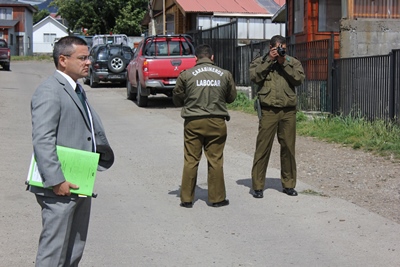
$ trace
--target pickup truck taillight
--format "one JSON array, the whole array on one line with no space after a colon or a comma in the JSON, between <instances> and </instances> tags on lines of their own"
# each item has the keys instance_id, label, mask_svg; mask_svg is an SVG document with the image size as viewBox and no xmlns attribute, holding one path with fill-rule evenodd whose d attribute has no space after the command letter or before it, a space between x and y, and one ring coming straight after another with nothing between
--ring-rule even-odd
<instances>
[{"instance_id":1,"label":"pickup truck taillight","mask_svg":"<svg viewBox=\"0 0 400 267\"><path fill-rule=\"evenodd\" d=\"M7 54L7 55L9 59L11 54L10 50L11 49L8 49Z\"/></svg>"},{"instance_id":2,"label":"pickup truck taillight","mask_svg":"<svg viewBox=\"0 0 400 267\"><path fill-rule=\"evenodd\" d=\"M148 61L146 60L144 60L143 65L143 72L148 72L149 71L148 68Z\"/></svg>"}]
</instances>

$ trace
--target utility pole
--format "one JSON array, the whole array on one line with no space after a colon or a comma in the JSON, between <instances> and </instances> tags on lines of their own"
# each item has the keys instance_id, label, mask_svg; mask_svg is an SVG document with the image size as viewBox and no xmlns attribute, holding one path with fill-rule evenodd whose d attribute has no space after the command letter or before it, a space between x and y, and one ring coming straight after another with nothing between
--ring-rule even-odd
<instances>
[{"instance_id":1,"label":"utility pole","mask_svg":"<svg viewBox=\"0 0 400 267\"><path fill-rule=\"evenodd\" d=\"M154 15L153 10L153 6L154 0L149 0L149 4L148 9L149 7L149 13L151 20L151 24L150 35L154 35L156 34L155 25Z\"/></svg>"},{"instance_id":2,"label":"utility pole","mask_svg":"<svg viewBox=\"0 0 400 267\"><path fill-rule=\"evenodd\" d=\"M165 35L166 29L165 25L166 23L166 15L165 11L166 13L165 6L165 1L167 0L162 0L163 2L163 35Z\"/></svg>"}]
</instances>

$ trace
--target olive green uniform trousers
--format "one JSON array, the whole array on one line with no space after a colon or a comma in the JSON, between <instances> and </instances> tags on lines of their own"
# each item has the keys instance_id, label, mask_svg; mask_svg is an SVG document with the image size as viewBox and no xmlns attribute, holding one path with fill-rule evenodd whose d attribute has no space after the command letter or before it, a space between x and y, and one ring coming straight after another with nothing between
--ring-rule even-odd
<instances>
[{"instance_id":1,"label":"olive green uniform trousers","mask_svg":"<svg viewBox=\"0 0 400 267\"><path fill-rule=\"evenodd\" d=\"M208 164L208 199L210 203L216 203L224 200L226 196L223 168L223 152L227 136L227 129L225 119L221 118L202 118L193 120L186 119L184 125L184 163L180 196L182 202L193 202L194 198L198 167L202 154L203 148Z\"/></svg>"},{"instance_id":2,"label":"olive green uniform trousers","mask_svg":"<svg viewBox=\"0 0 400 267\"><path fill-rule=\"evenodd\" d=\"M296 111L294 107L287 108L263 107L262 112L262 116L259 122L259 129L257 138L252 170L252 184L253 190L263 190L265 185L265 181L267 169L275 134L277 134L277 138L280 145L281 180L282 186L285 188L295 188L296 184L296 179L297 173L296 169L295 152L296 128Z\"/></svg>"}]
</instances>

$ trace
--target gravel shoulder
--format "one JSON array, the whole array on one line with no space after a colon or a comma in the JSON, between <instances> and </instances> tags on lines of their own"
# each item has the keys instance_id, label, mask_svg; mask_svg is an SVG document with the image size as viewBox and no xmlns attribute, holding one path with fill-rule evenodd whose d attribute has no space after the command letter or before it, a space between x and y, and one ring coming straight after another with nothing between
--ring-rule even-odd
<instances>
[{"instance_id":1,"label":"gravel shoulder","mask_svg":"<svg viewBox=\"0 0 400 267\"><path fill-rule=\"evenodd\" d=\"M400 163L360 150L356 150L337 144L330 143L303 136L297 136L296 145L296 153L298 180L312 186L317 193L330 197L337 197L348 201L396 222L400 224ZM258 125L258 120L256 116L236 111L230 111L231 119L228 123L228 144L233 146L245 153L252 156L254 151ZM269 166L280 170L279 153L279 143L275 140Z\"/></svg>"}]
</instances>

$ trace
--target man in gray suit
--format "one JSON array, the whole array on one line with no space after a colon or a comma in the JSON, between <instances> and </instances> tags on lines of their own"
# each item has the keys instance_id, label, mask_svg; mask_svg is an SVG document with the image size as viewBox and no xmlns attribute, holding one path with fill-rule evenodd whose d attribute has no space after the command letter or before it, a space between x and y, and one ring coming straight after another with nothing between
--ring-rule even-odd
<instances>
[{"instance_id":1,"label":"man in gray suit","mask_svg":"<svg viewBox=\"0 0 400 267\"><path fill-rule=\"evenodd\" d=\"M87 236L91 205L91 197L81 197L70 192L71 188L75 189L80 186L66 181L61 169L56 150L57 145L88 151L96 152L96 147L109 147L102 123L98 115L87 101L83 88L76 82L80 78L86 77L91 63L88 57L89 53L87 44L83 39L73 36L66 36L54 44L53 58L56 66L54 74L42 83L36 90L32 97L31 104L33 149L39 171L42 177L45 188L30 186L29 190L35 194L37 201L41 207L42 223L43 228L40 236L36 262L36 266L77 266L82 257Z\"/></svg>"}]
</instances>

